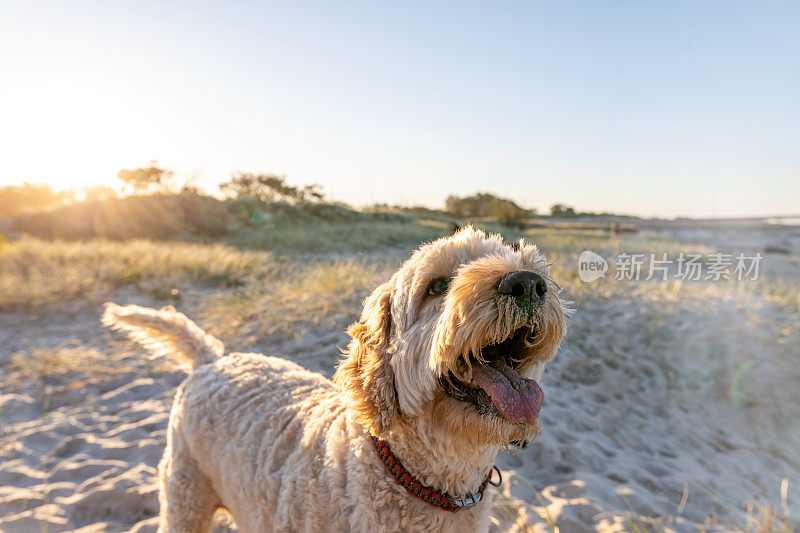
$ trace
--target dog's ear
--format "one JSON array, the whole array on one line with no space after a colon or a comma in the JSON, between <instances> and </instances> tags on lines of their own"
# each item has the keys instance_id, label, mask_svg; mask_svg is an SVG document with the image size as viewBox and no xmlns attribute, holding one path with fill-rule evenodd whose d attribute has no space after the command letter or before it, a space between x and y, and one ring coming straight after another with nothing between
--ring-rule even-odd
<instances>
[{"instance_id":1,"label":"dog's ear","mask_svg":"<svg viewBox=\"0 0 800 533\"><path fill-rule=\"evenodd\" d=\"M398 405L393 373L387 352L392 325L390 312L392 282L387 282L377 288L373 292L365 301L361 319L349 327L348 333L352 338L346 356L339 365L333 379L350 395L361 421L371 434L379 436L389 430L398 413Z\"/></svg>"},{"instance_id":2,"label":"dog's ear","mask_svg":"<svg viewBox=\"0 0 800 533\"><path fill-rule=\"evenodd\" d=\"M451 234L452 235L456 234L457 233L462 229L460 225L459 224L455 222L451 222L450 226Z\"/></svg>"}]
</instances>

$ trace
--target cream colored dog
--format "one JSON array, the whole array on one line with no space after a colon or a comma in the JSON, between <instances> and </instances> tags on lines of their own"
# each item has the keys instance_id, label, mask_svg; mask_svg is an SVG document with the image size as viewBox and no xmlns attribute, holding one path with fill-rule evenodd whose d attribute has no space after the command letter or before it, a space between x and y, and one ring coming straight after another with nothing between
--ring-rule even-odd
<instances>
[{"instance_id":1,"label":"cream colored dog","mask_svg":"<svg viewBox=\"0 0 800 533\"><path fill-rule=\"evenodd\" d=\"M194 369L177 392L170 420L167 445L160 467L161 532L206 532L216 508L227 507L241 531L475 531L488 530L492 491L484 493L498 449L530 438L538 432L542 392L537 383L566 333L565 304L549 276L546 260L533 243L504 244L501 238L468 228L419 248L392 277L366 299L360 321L348 328L352 339L332 381L286 360L257 354L224 353L223 344L172 308L159 310L108 304L102 322L125 331L156 353L181 355Z\"/></svg>"}]
</instances>

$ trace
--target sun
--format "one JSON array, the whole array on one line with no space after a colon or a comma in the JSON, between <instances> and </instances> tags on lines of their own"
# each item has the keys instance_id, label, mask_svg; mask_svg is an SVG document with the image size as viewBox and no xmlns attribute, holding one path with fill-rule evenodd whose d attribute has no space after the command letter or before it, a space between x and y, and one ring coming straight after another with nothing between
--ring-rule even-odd
<instances>
[{"instance_id":1,"label":"sun","mask_svg":"<svg viewBox=\"0 0 800 533\"><path fill-rule=\"evenodd\" d=\"M77 188L93 185L118 186L116 175L120 169L140 166L157 157L158 141L154 139L152 117L126 104L131 98L124 88L109 87L109 82L101 79L86 79L86 74L77 73L60 78L57 88L50 79L26 80L26 84L11 84L3 90L14 104L3 107L3 126L0 130L0 145L4 154L0 166L0 185L18 184L23 182L46 183L59 190Z\"/></svg>"}]
</instances>

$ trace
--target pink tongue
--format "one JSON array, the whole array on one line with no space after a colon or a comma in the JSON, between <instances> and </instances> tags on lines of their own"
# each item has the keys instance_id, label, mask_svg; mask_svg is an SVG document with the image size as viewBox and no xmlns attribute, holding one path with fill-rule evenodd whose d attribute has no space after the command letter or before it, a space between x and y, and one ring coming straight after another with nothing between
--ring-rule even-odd
<instances>
[{"instance_id":1,"label":"pink tongue","mask_svg":"<svg viewBox=\"0 0 800 533\"><path fill-rule=\"evenodd\" d=\"M534 421L538 415L543 402L543 391L535 380L522 377L508 365L503 362L497 367L486 364L474 364L472 374L475 381L489 396L500 413L508 420L515 423Z\"/></svg>"}]
</instances>

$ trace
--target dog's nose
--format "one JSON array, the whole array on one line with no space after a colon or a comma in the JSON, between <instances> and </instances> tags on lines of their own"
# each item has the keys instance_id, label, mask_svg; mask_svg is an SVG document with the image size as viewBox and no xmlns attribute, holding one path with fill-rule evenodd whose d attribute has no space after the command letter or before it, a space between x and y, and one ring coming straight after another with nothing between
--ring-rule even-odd
<instances>
[{"instance_id":1,"label":"dog's nose","mask_svg":"<svg viewBox=\"0 0 800 533\"><path fill-rule=\"evenodd\" d=\"M547 291L547 284L543 277L534 272L528 271L515 271L505 276L500 282L497 289L500 294L511 296L518 300L525 300L538 302L542 302Z\"/></svg>"}]
</instances>

